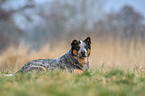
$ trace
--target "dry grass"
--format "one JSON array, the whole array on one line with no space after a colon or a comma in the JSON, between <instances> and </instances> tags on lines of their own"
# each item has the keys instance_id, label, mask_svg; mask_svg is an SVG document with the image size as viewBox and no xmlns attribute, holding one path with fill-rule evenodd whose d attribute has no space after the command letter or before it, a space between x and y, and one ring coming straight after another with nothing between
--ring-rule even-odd
<instances>
[{"instance_id":1,"label":"dry grass","mask_svg":"<svg viewBox=\"0 0 145 96\"><path fill-rule=\"evenodd\" d=\"M93 45L91 57L90 59L92 64L94 65L92 66L96 66L101 67L103 63L104 65L104 67L115 67L113 66L117 67L126 68L141 67L145 66L145 45L138 41L137 43L124 41L125 42L118 40L115 42L111 40L110 41L102 42L97 41L93 42L93 44L91 45Z\"/></svg>"},{"instance_id":2,"label":"dry grass","mask_svg":"<svg viewBox=\"0 0 145 96\"><path fill-rule=\"evenodd\" d=\"M91 65L94 68L101 68L103 64L105 68L109 67L113 67L115 66L125 68L133 68L134 66L137 67L142 68L140 67L145 67L145 47L142 43L138 42L139 43L129 42L122 42L119 40L118 39L115 43L113 40L110 40L106 42L99 40L93 40L92 43L92 47L90 59ZM30 51L28 47L22 45L18 47L17 48L12 46L8 48L0 54L0 68L1 72L15 72L21 68L26 62L36 59L44 58L51 58L49 59L55 58L62 55L69 50L70 46L64 42L64 44L58 47L57 45L56 48L57 49L51 49L48 44L42 48L38 51Z\"/></svg>"}]
</instances>

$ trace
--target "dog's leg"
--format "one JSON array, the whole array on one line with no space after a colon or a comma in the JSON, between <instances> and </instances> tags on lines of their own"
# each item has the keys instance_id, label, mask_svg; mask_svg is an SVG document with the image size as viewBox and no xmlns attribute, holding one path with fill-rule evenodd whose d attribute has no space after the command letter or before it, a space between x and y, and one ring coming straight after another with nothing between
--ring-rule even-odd
<instances>
[{"instance_id":1,"label":"dog's leg","mask_svg":"<svg viewBox=\"0 0 145 96\"><path fill-rule=\"evenodd\" d=\"M90 67L89 58L87 60L87 70L90 71Z\"/></svg>"},{"instance_id":2,"label":"dog's leg","mask_svg":"<svg viewBox=\"0 0 145 96\"><path fill-rule=\"evenodd\" d=\"M90 71L90 64L91 63L87 62L87 70Z\"/></svg>"},{"instance_id":3,"label":"dog's leg","mask_svg":"<svg viewBox=\"0 0 145 96\"><path fill-rule=\"evenodd\" d=\"M28 68L24 71L26 72L35 71L41 72L45 72L46 70L47 69L42 66L32 66Z\"/></svg>"},{"instance_id":4,"label":"dog's leg","mask_svg":"<svg viewBox=\"0 0 145 96\"><path fill-rule=\"evenodd\" d=\"M83 72L83 71L78 69L74 69L73 72L75 73L82 74Z\"/></svg>"}]
</instances>

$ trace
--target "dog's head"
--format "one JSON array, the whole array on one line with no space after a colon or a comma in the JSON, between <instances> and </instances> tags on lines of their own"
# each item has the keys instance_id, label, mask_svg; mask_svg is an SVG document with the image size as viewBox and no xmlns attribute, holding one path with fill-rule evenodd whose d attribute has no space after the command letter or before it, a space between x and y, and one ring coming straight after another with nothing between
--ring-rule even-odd
<instances>
[{"instance_id":1,"label":"dog's head","mask_svg":"<svg viewBox=\"0 0 145 96\"><path fill-rule=\"evenodd\" d=\"M72 56L79 58L83 58L81 59L88 57L89 57L91 48L91 39L92 38L88 37L84 40L79 40L81 41L75 40L73 40L71 44L71 52Z\"/></svg>"}]
</instances>

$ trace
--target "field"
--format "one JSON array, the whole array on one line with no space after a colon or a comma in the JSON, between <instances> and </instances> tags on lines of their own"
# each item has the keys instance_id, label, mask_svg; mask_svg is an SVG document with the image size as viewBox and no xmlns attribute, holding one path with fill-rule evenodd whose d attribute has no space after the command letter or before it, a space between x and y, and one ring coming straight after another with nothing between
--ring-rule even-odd
<instances>
[{"instance_id":1,"label":"field","mask_svg":"<svg viewBox=\"0 0 145 96\"><path fill-rule=\"evenodd\" d=\"M145 96L145 75L144 71L145 63L145 45L140 42L135 43L133 42L123 42L118 40L117 42L109 41L105 43L98 40L92 43L92 53L90 57L91 67L91 72L85 72L82 74L73 74L62 71L49 72L41 73L30 73L22 75L23 74L18 74L14 76L10 77L5 77L0 75L0 96L28 96L32 95L37 96L57 96L55 95L62 96L118 96ZM49 50L51 49L49 45L45 46L39 50L35 51L29 50L29 48L22 45L15 47L11 46L0 54L0 74L1 74L14 73L23 66L23 64L31 60L41 58L55 58L62 55L69 50L70 46L68 46L68 43L65 43L58 49Z\"/></svg>"},{"instance_id":2,"label":"field","mask_svg":"<svg viewBox=\"0 0 145 96\"><path fill-rule=\"evenodd\" d=\"M23 75L19 74L13 77L1 77L0 80L0 90L1 96L51 96L144 96L145 94L145 74L141 73L136 70L125 70L113 68L114 69L105 70L101 69L103 70L96 69L98 70L93 70L89 73L90 72L86 72L80 75L78 74L74 74L58 71L54 72L38 73L31 73Z\"/></svg>"}]
</instances>

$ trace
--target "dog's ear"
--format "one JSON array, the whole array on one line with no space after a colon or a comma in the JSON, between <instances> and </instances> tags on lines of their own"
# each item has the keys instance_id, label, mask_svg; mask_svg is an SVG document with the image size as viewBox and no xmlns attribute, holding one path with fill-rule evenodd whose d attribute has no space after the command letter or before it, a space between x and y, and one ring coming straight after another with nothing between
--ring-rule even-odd
<instances>
[{"instance_id":1,"label":"dog's ear","mask_svg":"<svg viewBox=\"0 0 145 96\"><path fill-rule=\"evenodd\" d=\"M89 37L88 36L85 40L87 43L88 44L90 45L91 43L91 38Z\"/></svg>"},{"instance_id":2,"label":"dog's ear","mask_svg":"<svg viewBox=\"0 0 145 96\"><path fill-rule=\"evenodd\" d=\"M78 41L77 40L73 40L71 44L71 46L76 45Z\"/></svg>"}]
</instances>

